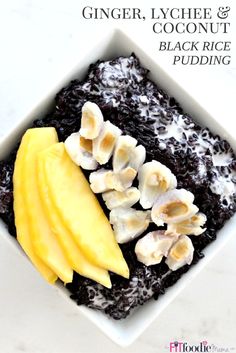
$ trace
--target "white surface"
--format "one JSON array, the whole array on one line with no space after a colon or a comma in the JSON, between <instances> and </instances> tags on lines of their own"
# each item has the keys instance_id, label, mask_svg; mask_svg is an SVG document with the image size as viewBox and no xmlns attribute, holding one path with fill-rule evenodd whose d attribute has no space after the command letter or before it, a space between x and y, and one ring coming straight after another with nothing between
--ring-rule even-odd
<instances>
[{"instance_id":1,"label":"white surface","mask_svg":"<svg viewBox=\"0 0 236 353\"><path fill-rule=\"evenodd\" d=\"M12 128L56 81L60 79L70 66L74 64L81 55L81 47L94 41L94 29L98 38L104 27L101 23L87 25L79 19L82 0L79 6L76 1L61 2L12 1L8 3L6 10L2 4L0 23L3 27L0 32L2 46L1 51L1 101L0 125L2 134ZM57 353L94 352L97 347L101 347L100 352L119 352L123 350L110 342L87 320L80 315L74 315L57 294L55 290L50 288L52 295L48 295L48 287L35 275L34 295L32 299L31 289L27 284L27 273L33 271L27 264L16 260L7 249L8 245L0 241L0 256L1 260L0 273L2 280L0 286L0 352L53 352ZM204 339L221 346L236 346L235 333L236 311L233 305L235 294L234 284L236 272L233 260L236 242L234 238L195 281L160 315L158 319L135 344L123 351L133 352L162 352L170 340L179 339L194 343ZM227 117L233 128L232 114L233 110L233 90L235 86L234 74L235 70L233 66L220 69L210 68L207 72L201 68L177 70L172 75L199 100L205 102L207 97L209 110L213 113L219 114L224 111L226 97L232 97L227 107L228 114L224 115L224 122ZM144 24L146 36L138 40L150 50L155 50L151 41L151 32L148 25ZM141 25L129 26L128 30L132 32ZM81 38L81 32L87 34L86 39ZM167 67L172 74L174 67ZM140 37L142 31L134 35ZM47 309L47 319L43 316ZM218 87L224 87L223 93ZM55 315L57 324L55 328ZM100 5L106 1L100 1Z\"/></svg>"}]
</instances>

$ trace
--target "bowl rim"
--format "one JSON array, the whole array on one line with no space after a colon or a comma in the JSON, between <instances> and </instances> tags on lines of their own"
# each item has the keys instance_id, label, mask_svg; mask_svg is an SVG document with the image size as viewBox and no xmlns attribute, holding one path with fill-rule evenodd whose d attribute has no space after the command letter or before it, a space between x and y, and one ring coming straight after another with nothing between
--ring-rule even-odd
<instances>
[{"instance_id":1,"label":"bowl rim","mask_svg":"<svg viewBox=\"0 0 236 353\"><path fill-rule=\"evenodd\" d=\"M165 295L160 297L157 301L152 300L145 304L142 308L138 307L127 319L120 321L116 321L108 317L104 314L82 306L77 306L76 303L69 298L69 291L60 284L55 284L59 294L63 296L74 308L80 312L91 321L114 342L120 346L125 347L134 342L157 317L164 309L192 280L216 254L233 235L234 223L236 226L236 215L234 215L224 226L218 233L217 239L204 249L205 257L195 265L190 268L188 272L181 277L175 284L166 291ZM143 66L150 68L150 64L162 76L161 81L166 79L167 85L164 89L169 92L178 90L180 97L184 95L189 104L184 104L187 109L191 111L191 105L196 106L191 114L195 118L196 114L202 116L215 124L214 130L218 129L225 138L230 141L231 145L236 149L236 141L233 137L231 131L227 131L227 127L223 127L220 122L211 116L205 108L201 105L175 81L169 75L158 63L154 57L146 52L128 35L118 28L114 28L109 34L103 37L101 41L97 44L94 50L107 52L108 56L111 45L117 44L117 52L128 47L130 53L135 51L142 64L147 61L149 64ZM58 81L29 113L22 119L6 134L0 140L0 159L11 151L2 152L6 146L15 144L10 141L20 137L23 132L41 111L46 107L46 111L49 110L56 93L76 76L82 61L84 67L82 71L86 72L89 64L95 60L88 58L91 53L87 52L76 64L73 68ZM9 234L2 220L0 222L0 231L11 246L11 248L26 257L15 240ZM141 315L146 311L149 315ZM177 101L181 100L178 96ZM138 324L134 322L138 320ZM175 98L178 95L174 94Z\"/></svg>"}]
</instances>

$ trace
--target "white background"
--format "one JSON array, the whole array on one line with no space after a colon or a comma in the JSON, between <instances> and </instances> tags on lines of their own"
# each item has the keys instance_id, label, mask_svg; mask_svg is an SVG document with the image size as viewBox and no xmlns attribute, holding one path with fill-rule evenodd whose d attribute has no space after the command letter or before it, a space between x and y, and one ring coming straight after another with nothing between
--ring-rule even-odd
<instances>
[{"instance_id":1,"label":"white background","mask_svg":"<svg viewBox=\"0 0 236 353\"><path fill-rule=\"evenodd\" d=\"M236 74L235 55L230 66L186 67L172 67L172 53L158 53L158 40L200 40L204 37L195 36L187 37L171 35L167 37L152 34L152 21L86 21L81 18L81 10L84 6L115 7L141 7L146 15L150 7L189 6L189 1L149 1L148 5L141 1L88 1L70 0L66 1L28 0L1 0L0 15L0 40L1 46L0 61L0 137L6 133L29 112L32 108L78 60L104 34L110 31L113 26L120 27L133 36L143 48L152 53L171 75L205 107L231 130L235 127L235 92ZM8 245L0 237L0 353L28 352L33 353L92 353L98 350L105 353L122 352L150 353L169 351L165 348L171 340L181 340L194 344L204 339L222 347L236 347L236 325L235 286L236 270L235 261L236 233L234 237L187 289L186 288L130 348L122 349L113 344L86 319L79 314L75 315L58 295L54 288L48 287L27 263L11 252ZM232 25L235 15L232 1L208 1L191 1L191 7L211 6L215 9L219 6L231 6L230 18ZM230 35L213 36L219 40L232 40L234 27ZM26 279L31 276L30 285Z\"/></svg>"}]
</instances>

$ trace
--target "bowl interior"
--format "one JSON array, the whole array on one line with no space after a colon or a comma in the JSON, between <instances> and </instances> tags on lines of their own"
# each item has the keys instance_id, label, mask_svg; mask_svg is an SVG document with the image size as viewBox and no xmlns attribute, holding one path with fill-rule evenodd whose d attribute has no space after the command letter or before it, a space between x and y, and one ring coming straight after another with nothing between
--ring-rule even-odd
<instances>
[{"instance_id":1,"label":"bowl interior","mask_svg":"<svg viewBox=\"0 0 236 353\"><path fill-rule=\"evenodd\" d=\"M9 135L2 139L0 146L0 159L5 158L16 144L27 127L29 127L32 121L47 114L53 108L55 94L63 87L69 83L73 78L83 78L88 68L89 64L99 59L110 59L120 55L129 55L132 51L138 56L141 61L142 65L150 70L150 78L168 93L174 96L181 104L186 111L194 117L196 121L203 125L208 127L214 132L225 138L231 143L232 147L236 150L236 142L230 133L218 122L182 88L148 55L120 30L116 30L107 36L90 52L85 55L71 72L67 73L61 81L59 81L51 91L12 131ZM74 310L79 310L100 328L108 337L121 346L126 346L132 343L158 315L174 298L196 275L224 244L232 235L236 224L236 216L233 216L218 234L217 240L208 246L203 253L207 256L194 266L172 287L167 290L164 296L162 296L156 301L152 300L135 310L127 319L120 321L116 321L109 318L102 313L87 308L82 306L77 306L69 297L69 293L62 285L57 284L58 292L68 301L68 305L73 305ZM9 242L11 248L19 254L23 254L15 240L10 237L2 220L0 226L1 235Z\"/></svg>"}]
</instances>

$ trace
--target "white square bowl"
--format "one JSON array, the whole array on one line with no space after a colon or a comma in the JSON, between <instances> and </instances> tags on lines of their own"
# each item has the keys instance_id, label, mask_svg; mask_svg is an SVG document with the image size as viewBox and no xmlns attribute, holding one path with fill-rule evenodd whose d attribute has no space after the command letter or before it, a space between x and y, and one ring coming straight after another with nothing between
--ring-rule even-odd
<instances>
[{"instance_id":1,"label":"white square bowl","mask_svg":"<svg viewBox=\"0 0 236 353\"><path fill-rule=\"evenodd\" d=\"M184 109L199 123L210 128L213 132L218 134L229 141L234 150L236 150L236 141L224 127L212 117L182 88L148 55L120 30L115 30L102 40L91 52L78 62L75 68L60 81L56 86L17 126L13 128L10 134L2 139L0 143L0 160L6 157L15 145L27 127L37 118L42 117L51 110L54 104L54 98L57 92L74 78L78 78L82 79L87 71L89 65L99 59L108 59L123 55L130 55L132 51L137 55L140 60L142 65L150 70L150 78L168 93L176 98L181 104ZM144 305L138 308L125 320L117 321L111 319L101 312L89 309L83 306L77 306L76 303L69 298L69 292L63 286L57 283L58 291L75 311L79 311L88 318L113 341L122 347L127 346L133 342L148 326L159 314L198 273L223 246L233 233L236 225L236 215L224 224L226 225L218 232L218 238L204 250L205 257L195 265L191 267L189 271L180 278L176 284L168 289L165 294L160 296L158 301L151 300ZM9 235L3 222L0 220L0 232L5 241L9 242L13 251L15 251L24 256L24 254L18 245L15 239Z\"/></svg>"}]
</instances>

